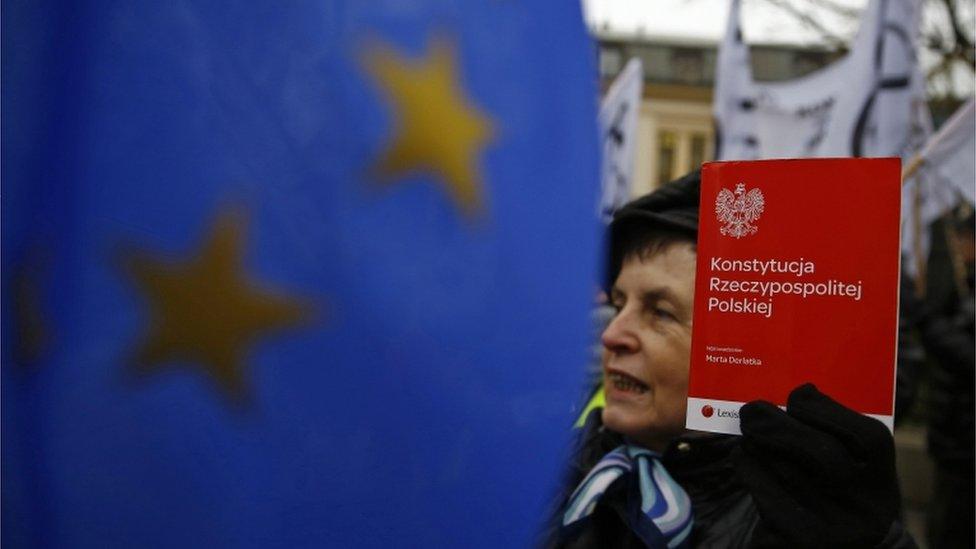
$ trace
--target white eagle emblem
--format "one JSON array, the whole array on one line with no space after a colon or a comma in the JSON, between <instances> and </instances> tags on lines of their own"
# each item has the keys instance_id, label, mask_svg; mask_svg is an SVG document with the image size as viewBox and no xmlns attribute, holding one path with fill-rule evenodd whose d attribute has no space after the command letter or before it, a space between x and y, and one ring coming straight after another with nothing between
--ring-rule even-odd
<instances>
[{"instance_id":1,"label":"white eagle emblem","mask_svg":"<svg viewBox=\"0 0 976 549\"><path fill-rule=\"evenodd\" d=\"M760 217L764 210L764 197L761 191L755 188L746 192L744 183L737 183L734 194L726 188L721 189L716 199L715 209L718 221L725 224L720 229L721 234L738 238L757 233L758 228L752 224Z\"/></svg>"}]
</instances>

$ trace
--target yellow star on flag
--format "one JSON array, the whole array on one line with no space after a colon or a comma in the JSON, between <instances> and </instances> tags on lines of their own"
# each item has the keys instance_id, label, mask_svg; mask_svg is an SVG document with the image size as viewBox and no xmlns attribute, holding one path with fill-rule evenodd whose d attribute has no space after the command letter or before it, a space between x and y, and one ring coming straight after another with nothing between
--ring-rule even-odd
<instances>
[{"instance_id":1,"label":"yellow star on flag","mask_svg":"<svg viewBox=\"0 0 976 549\"><path fill-rule=\"evenodd\" d=\"M395 135L373 168L382 180L391 181L411 172L427 171L437 176L455 203L470 218L483 211L485 202L482 179L478 164L479 156L491 138L492 130L490 122L469 99L460 85L454 49L448 41L435 39L424 57L416 60L403 57L390 47L381 44L373 47L365 58L366 68L384 93L394 113Z\"/></svg>"},{"instance_id":2,"label":"yellow star on flag","mask_svg":"<svg viewBox=\"0 0 976 549\"><path fill-rule=\"evenodd\" d=\"M296 301L260 290L244 278L242 259L244 224L243 214L235 212L220 215L208 240L195 258L184 262L165 262L140 254L129 254L125 261L126 270L149 303L150 319L148 332L136 351L132 366L138 374L145 375L164 368L177 361L198 367L211 378L231 401L239 404L247 400L248 390L244 370L246 347L268 331L296 325L305 320L307 309Z\"/></svg>"}]
</instances>

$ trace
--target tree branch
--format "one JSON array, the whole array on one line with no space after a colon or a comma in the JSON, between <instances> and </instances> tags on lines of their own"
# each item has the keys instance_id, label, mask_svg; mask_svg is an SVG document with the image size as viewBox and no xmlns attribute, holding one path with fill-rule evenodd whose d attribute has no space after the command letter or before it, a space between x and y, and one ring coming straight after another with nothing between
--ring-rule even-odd
<instances>
[{"instance_id":1,"label":"tree branch","mask_svg":"<svg viewBox=\"0 0 976 549\"><path fill-rule=\"evenodd\" d=\"M788 0L765 0L769 3L787 12L806 26L812 29L821 35L828 45L840 50L846 50L848 46L847 42L842 38L826 27L810 13L799 9ZM817 3L830 3L830 0L822 0Z\"/></svg>"},{"instance_id":2,"label":"tree branch","mask_svg":"<svg viewBox=\"0 0 976 549\"><path fill-rule=\"evenodd\" d=\"M974 56L974 46L973 42L964 32L955 9L955 2L952 0L942 0L949 17L954 43L951 55L965 61L976 71L976 56Z\"/></svg>"},{"instance_id":3,"label":"tree branch","mask_svg":"<svg viewBox=\"0 0 976 549\"><path fill-rule=\"evenodd\" d=\"M850 7L839 3L834 0L809 0L814 4L822 8L833 12L846 18L854 19L858 19L861 13L860 9Z\"/></svg>"}]
</instances>

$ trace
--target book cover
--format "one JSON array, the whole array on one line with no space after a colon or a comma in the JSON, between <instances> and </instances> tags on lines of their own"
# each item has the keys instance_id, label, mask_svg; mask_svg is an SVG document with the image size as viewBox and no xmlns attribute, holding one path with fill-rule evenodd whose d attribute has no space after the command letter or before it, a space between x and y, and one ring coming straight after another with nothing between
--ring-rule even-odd
<instances>
[{"instance_id":1,"label":"book cover","mask_svg":"<svg viewBox=\"0 0 976 549\"><path fill-rule=\"evenodd\" d=\"M899 286L900 159L809 159L715 162L703 165L688 403L686 426L691 429L739 435L738 408L751 400L762 399L784 407L790 390L808 381L844 405L893 426Z\"/></svg>"}]
</instances>

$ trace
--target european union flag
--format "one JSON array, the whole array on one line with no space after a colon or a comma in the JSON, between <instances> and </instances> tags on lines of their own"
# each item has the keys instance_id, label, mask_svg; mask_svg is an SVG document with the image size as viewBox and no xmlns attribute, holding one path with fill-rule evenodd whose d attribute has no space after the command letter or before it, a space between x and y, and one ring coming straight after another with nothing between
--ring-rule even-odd
<instances>
[{"instance_id":1,"label":"european union flag","mask_svg":"<svg viewBox=\"0 0 976 549\"><path fill-rule=\"evenodd\" d=\"M3 540L5 547L507 547L532 544L559 474L586 349L588 304L594 288L598 232L592 213L598 191L593 54L577 7L560 2L451 1L139 2L3 2Z\"/></svg>"}]
</instances>

